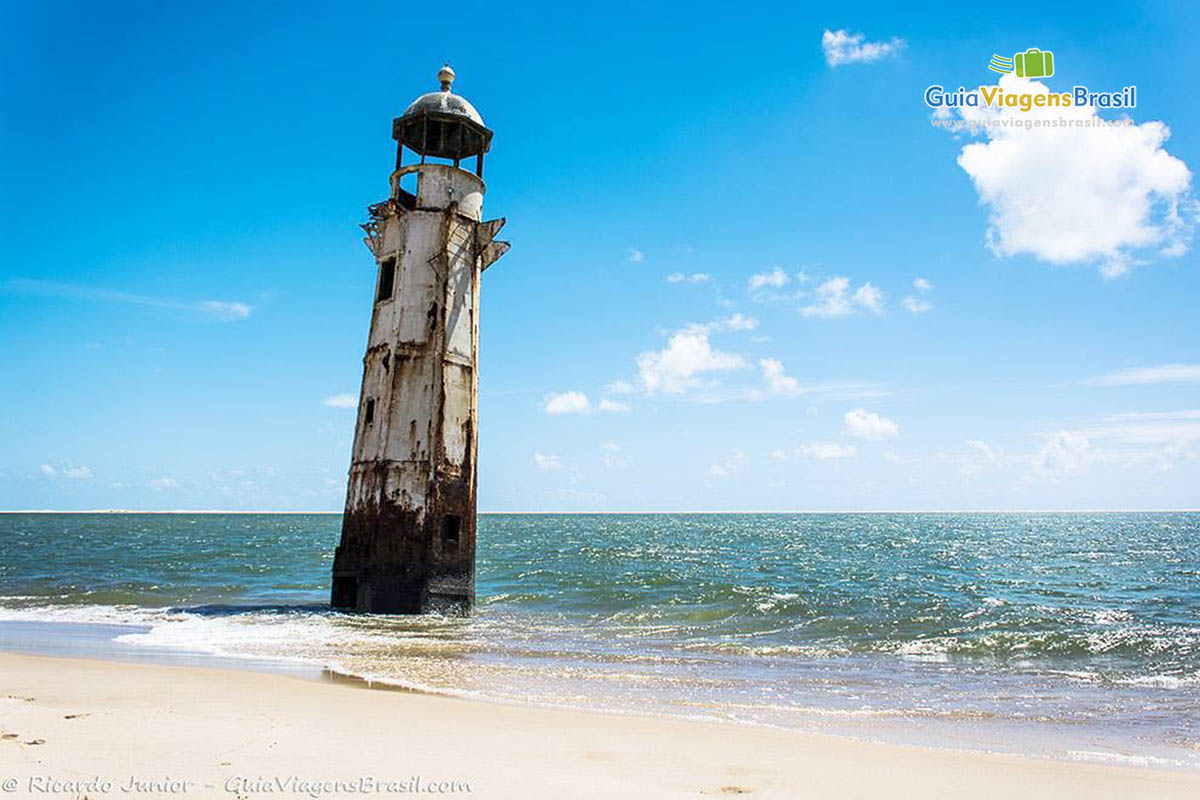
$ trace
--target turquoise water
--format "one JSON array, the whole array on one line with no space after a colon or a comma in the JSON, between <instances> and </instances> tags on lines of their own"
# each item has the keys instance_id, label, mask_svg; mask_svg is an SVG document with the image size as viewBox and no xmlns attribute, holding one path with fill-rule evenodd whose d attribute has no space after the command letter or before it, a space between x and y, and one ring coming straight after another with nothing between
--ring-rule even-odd
<instances>
[{"instance_id":1,"label":"turquoise water","mask_svg":"<svg viewBox=\"0 0 1200 800\"><path fill-rule=\"evenodd\" d=\"M110 624L116 645L310 664L410 687L508 701L725 719L896 741L1169 766L1200 766L1200 514L1063 514L673 515L484 515L479 519L478 612L469 619L379 617L333 613L326 607L330 562L341 519L335 515L0 515L0 621Z\"/></svg>"}]
</instances>

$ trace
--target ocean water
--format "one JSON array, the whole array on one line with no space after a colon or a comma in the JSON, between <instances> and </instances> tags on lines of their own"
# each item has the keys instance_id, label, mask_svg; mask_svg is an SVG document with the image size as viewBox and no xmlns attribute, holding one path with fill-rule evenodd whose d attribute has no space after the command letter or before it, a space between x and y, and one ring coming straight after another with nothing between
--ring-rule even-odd
<instances>
[{"instance_id":1,"label":"ocean water","mask_svg":"<svg viewBox=\"0 0 1200 800\"><path fill-rule=\"evenodd\" d=\"M725 720L928 745L1186 768L1200 768L1200 513L1009 514L484 515L480 517L476 613L469 618L389 617L335 613L327 607L330 564L341 521L338 515L0 514L0 648L32 630L88 631L109 648L145 648L319 667L411 688L505 701Z\"/></svg>"}]
</instances>

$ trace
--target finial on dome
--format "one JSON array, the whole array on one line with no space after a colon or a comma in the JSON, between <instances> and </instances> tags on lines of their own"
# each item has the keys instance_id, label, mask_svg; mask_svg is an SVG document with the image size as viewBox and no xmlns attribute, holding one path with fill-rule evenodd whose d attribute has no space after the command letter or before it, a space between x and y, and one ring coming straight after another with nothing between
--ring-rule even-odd
<instances>
[{"instance_id":1,"label":"finial on dome","mask_svg":"<svg viewBox=\"0 0 1200 800\"><path fill-rule=\"evenodd\" d=\"M436 75L441 85L442 92L449 92L456 76L454 71L447 61Z\"/></svg>"}]
</instances>

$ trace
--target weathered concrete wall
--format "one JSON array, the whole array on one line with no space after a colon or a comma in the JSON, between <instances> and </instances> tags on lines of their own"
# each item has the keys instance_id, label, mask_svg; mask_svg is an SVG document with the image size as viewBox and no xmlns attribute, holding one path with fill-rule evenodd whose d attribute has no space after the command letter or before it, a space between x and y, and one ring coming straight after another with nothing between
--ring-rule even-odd
<instances>
[{"instance_id":1,"label":"weathered concrete wall","mask_svg":"<svg viewBox=\"0 0 1200 800\"><path fill-rule=\"evenodd\" d=\"M480 223L484 183L471 173L444 164L409 166L392 174L393 201L372 207L375 218L368 225L368 242L379 264L395 259L394 287L391 297L375 302L368 341L341 542L335 555L333 605L375 612L410 612L468 609L474 601L476 417L479 281L482 270L507 247L490 241L503 222ZM400 202L400 178L414 171L419 174L415 208Z\"/></svg>"}]
</instances>

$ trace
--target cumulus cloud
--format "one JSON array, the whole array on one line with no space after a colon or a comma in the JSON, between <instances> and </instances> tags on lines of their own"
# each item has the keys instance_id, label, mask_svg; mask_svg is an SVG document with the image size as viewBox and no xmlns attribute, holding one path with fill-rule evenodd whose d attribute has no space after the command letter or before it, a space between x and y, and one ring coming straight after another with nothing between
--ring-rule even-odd
<instances>
[{"instance_id":1,"label":"cumulus cloud","mask_svg":"<svg viewBox=\"0 0 1200 800\"><path fill-rule=\"evenodd\" d=\"M783 287L789 283L789 276L781 267L775 266L770 272L755 274L751 276L748 282L748 288L753 291L769 287L778 289Z\"/></svg>"},{"instance_id":2,"label":"cumulus cloud","mask_svg":"<svg viewBox=\"0 0 1200 800\"><path fill-rule=\"evenodd\" d=\"M1186 164L1163 148L1171 132L1163 122L1151 121L1136 125L1102 125L1092 106L1040 107L1024 112L1014 108L987 108L982 105L958 110L967 122L1056 120L1064 117L1070 125L1031 127L1020 125L983 127L986 140L965 145L956 161L968 174L989 214L988 244L1001 257L1028 255L1053 264L1095 263L1105 277L1117 277L1151 256L1178 256L1188 249L1196 218L1196 203L1190 192L1191 174ZM1007 94L1046 94L1046 84L1010 75L1001 76L999 86Z\"/></svg>"},{"instance_id":3,"label":"cumulus cloud","mask_svg":"<svg viewBox=\"0 0 1200 800\"><path fill-rule=\"evenodd\" d=\"M640 250L631 248L628 252L627 259L631 263L643 263L645 259L644 253Z\"/></svg>"},{"instance_id":4,"label":"cumulus cloud","mask_svg":"<svg viewBox=\"0 0 1200 800\"><path fill-rule=\"evenodd\" d=\"M779 360L771 358L764 358L759 361L769 392L776 395L793 396L801 394L803 390L798 380L793 377L787 375L784 366Z\"/></svg>"},{"instance_id":5,"label":"cumulus cloud","mask_svg":"<svg viewBox=\"0 0 1200 800\"><path fill-rule=\"evenodd\" d=\"M561 393L547 395L544 399L544 411L548 414L554 415L575 414L586 414L592 410L590 402L584 392L574 391L569 391Z\"/></svg>"},{"instance_id":6,"label":"cumulus cloud","mask_svg":"<svg viewBox=\"0 0 1200 800\"><path fill-rule=\"evenodd\" d=\"M335 408L356 408L358 403L358 399L356 395L348 393L341 393L326 397L321 404L326 407Z\"/></svg>"},{"instance_id":7,"label":"cumulus cloud","mask_svg":"<svg viewBox=\"0 0 1200 800\"><path fill-rule=\"evenodd\" d=\"M846 431L850 436L863 440L874 441L897 437L899 433L899 426L893 421L876 413L859 408L847 412L844 416Z\"/></svg>"},{"instance_id":8,"label":"cumulus cloud","mask_svg":"<svg viewBox=\"0 0 1200 800\"><path fill-rule=\"evenodd\" d=\"M176 479L169 477L160 477L149 480L148 485L154 490L159 491L178 487L178 482Z\"/></svg>"},{"instance_id":9,"label":"cumulus cloud","mask_svg":"<svg viewBox=\"0 0 1200 800\"><path fill-rule=\"evenodd\" d=\"M855 457L857 451L855 445L844 445L832 442L812 442L801 446L796 451L797 455L820 460L835 460L851 458Z\"/></svg>"},{"instance_id":10,"label":"cumulus cloud","mask_svg":"<svg viewBox=\"0 0 1200 800\"><path fill-rule=\"evenodd\" d=\"M923 277L919 277L913 280L913 287L920 291L931 291L934 287L930 281Z\"/></svg>"},{"instance_id":11,"label":"cumulus cloud","mask_svg":"<svg viewBox=\"0 0 1200 800\"><path fill-rule=\"evenodd\" d=\"M544 454L540 452L535 452L533 456L533 462L535 467L540 470L550 470L561 469L563 465L557 456L553 455Z\"/></svg>"},{"instance_id":12,"label":"cumulus cloud","mask_svg":"<svg viewBox=\"0 0 1200 800\"><path fill-rule=\"evenodd\" d=\"M834 276L820 283L815 290L814 302L800 309L802 315L825 318L836 318L850 315L861 309L880 315L883 310L883 296L881 291L871 283L864 283L852 290L851 280L844 276Z\"/></svg>"},{"instance_id":13,"label":"cumulus cloud","mask_svg":"<svg viewBox=\"0 0 1200 800\"><path fill-rule=\"evenodd\" d=\"M704 329L690 328L673 333L664 349L645 352L639 355L636 360L640 379L647 393L682 393L703 383L700 376L706 373L744 368L746 364L742 356L714 349L709 341L709 333Z\"/></svg>"},{"instance_id":14,"label":"cumulus cloud","mask_svg":"<svg viewBox=\"0 0 1200 800\"><path fill-rule=\"evenodd\" d=\"M55 477L57 474L57 470L52 466L48 464L41 464L40 467L40 471L42 475L49 477Z\"/></svg>"},{"instance_id":15,"label":"cumulus cloud","mask_svg":"<svg viewBox=\"0 0 1200 800\"><path fill-rule=\"evenodd\" d=\"M905 296L902 301L903 307L908 311L915 314L924 313L932 309L932 303L919 298L911 296Z\"/></svg>"},{"instance_id":16,"label":"cumulus cloud","mask_svg":"<svg viewBox=\"0 0 1200 800\"><path fill-rule=\"evenodd\" d=\"M1081 474L1094 456L1088 437L1081 433L1063 430L1052 435L1035 455L1033 459L1034 472L1051 477L1071 476Z\"/></svg>"},{"instance_id":17,"label":"cumulus cloud","mask_svg":"<svg viewBox=\"0 0 1200 800\"><path fill-rule=\"evenodd\" d=\"M1200 364L1167 364L1121 370L1086 380L1083 384L1094 386L1122 386L1179 383L1200 383Z\"/></svg>"},{"instance_id":18,"label":"cumulus cloud","mask_svg":"<svg viewBox=\"0 0 1200 800\"><path fill-rule=\"evenodd\" d=\"M825 29L822 35L821 43L827 64L832 67L859 62L872 62L897 55L906 45L903 39L895 37L887 41L868 42L864 34L850 32L844 29L833 31Z\"/></svg>"}]
</instances>

